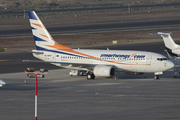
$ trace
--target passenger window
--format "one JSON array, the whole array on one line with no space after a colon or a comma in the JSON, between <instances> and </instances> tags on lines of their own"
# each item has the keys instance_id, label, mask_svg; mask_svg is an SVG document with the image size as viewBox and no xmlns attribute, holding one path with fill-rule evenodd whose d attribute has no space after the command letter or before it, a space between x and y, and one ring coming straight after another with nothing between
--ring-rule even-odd
<instances>
[{"instance_id":1,"label":"passenger window","mask_svg":"<svg viewBox=\"0 0 180 120\"><path fill-rule=\"evenodd\" d=\"M168 59L166 58L157 58L157 60L161 61L166 60Z\"/></svg>"}]
</instances>

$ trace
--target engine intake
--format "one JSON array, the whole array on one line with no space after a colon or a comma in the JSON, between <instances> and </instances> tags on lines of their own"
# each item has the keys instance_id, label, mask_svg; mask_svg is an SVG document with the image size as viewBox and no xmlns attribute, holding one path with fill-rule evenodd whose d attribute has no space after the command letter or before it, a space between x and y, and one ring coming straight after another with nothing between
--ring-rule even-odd
<instances>
[{"instance_id":1,"label":"engine intake","mask_svg":"<svg viewBox=\"0 0 180 120\"><path fill-rule=\"evenodd\" d=\"M93 71L94 75L97 76L101 76L110 77L114 76L115 72L115 70L113 66L96 66Z\"/></svg>"}]
</instances>

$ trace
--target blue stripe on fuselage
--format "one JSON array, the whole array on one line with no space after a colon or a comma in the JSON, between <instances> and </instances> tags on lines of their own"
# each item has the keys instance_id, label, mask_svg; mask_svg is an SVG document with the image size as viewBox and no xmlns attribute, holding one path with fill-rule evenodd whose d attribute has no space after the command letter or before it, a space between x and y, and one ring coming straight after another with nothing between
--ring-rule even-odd
<instances>
[{"instance_id":1,"label":"blue stripe on fuselage","mask_svg":"<svg viewBox=\"0 0 180 120\"><path fill-rule=\"evenodd\" d=\"M85 56L81 56L68 53L58 51L46 49L38 46L36 46L36 49L39 50L50 52L58 53L68 55L79 57L83 57Z\"/></svg>"}]
</instances>

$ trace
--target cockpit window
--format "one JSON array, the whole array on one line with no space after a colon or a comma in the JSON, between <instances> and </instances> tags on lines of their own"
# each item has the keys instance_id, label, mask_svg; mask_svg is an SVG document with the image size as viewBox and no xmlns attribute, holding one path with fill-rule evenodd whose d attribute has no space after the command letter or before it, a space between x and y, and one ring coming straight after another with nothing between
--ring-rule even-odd
<instances>
[{"instance_id":1,"label":"cockpit window","mask_svg":"<svg viewBox=\"0 0 180 120\"><path fill-rule=\"evenodd\" d=\"M161 61L166 60L168 59L166 58L157 58L157 60Z\"/></svg>"}]
</instances>

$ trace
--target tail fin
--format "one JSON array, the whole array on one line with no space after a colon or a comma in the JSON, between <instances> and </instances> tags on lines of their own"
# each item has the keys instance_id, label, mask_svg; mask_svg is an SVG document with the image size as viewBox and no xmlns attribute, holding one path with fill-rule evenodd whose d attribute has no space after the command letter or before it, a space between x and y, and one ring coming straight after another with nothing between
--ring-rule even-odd
<instances>
[{"instance_id":1,"label":"tail fin","mask_svg":"<svg viewBox=\"0 0 180 120\"><path fill-rule=\"evenodd\" d=\"M172 50L173 49L177 48L179 45L177 45L174 41L171 36L172 33L166 33L158 32L158 35L162 35L160 36L162 37L166 47Z\"/></svg>"},{"instance_id":2,"label":"tail fin","mask_svg":"<svg viewBox=\"0 0 180 120\"><path fill-rule=\"evenodd\" d=\"M32 31L32 32L34 39L37 51L38 50L43 50L52 49L50 50L56 49L60 49L58 50L65 49L72 49L68 47L67 47L57 43L57 42L54 41L54 40L49 33L39 18L34 11L28 11L29 18Z\"/></svg>"}]
</instances>

